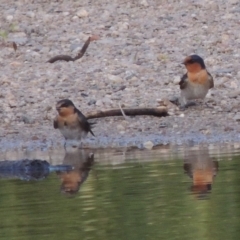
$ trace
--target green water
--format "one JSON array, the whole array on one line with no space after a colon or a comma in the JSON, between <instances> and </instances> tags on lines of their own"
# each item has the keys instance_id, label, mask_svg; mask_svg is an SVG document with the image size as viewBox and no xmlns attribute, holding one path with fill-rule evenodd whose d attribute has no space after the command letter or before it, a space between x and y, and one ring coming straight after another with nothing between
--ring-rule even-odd
<instances>
[{"instance_id":1,"label":"green water","mask_svg":"<svg viewBox=\"0 0 240 240\"><path fill-rule=\"evenodd\" d=\"M100 240L121 239L139 240L144 239L192 239L212 240L239 239L240 233L240 155L236 154L232 157L214 158L219 164L218 171L213 181L212 188L202 199L191 192L192 179L185 173L183 167L184 159L179 157L168 157L163 161L161 156L157 151L153 160L144 158L138 159L131 158L119 164L101 164L101 158L95 159L95 163L90 171L86 180L81 186L78 192L72 196L64 194L60 191L61 186L60 177L55 173L50 174L46 179L39 181L24 181L16 179L0 179L0 239L35 239L96 239Z\"/></svg>"}]
</instances>

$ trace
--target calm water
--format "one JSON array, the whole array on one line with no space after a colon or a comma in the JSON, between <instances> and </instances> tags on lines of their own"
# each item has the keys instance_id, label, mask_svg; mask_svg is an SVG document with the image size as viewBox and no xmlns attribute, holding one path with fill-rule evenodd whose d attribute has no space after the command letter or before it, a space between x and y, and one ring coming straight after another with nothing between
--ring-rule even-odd
<instances>
[{"instance_id":1,"label":"calm water","mask_svg":"<svg viewBox=\"0 0 240 240\"><path fill-rule=\"evenodd\" d=\"M17 175L3 176L0 180L0 239L88 239L108 240L113 239L129 239L133 240L150 239L196 239L210 240L225 239L240 239L240 154L237 149L212 148L198 147L182 149L175 148L168 149L160 149L149 151L94 151L94 164L90 151L72 152L66 153L62 150L54 150L50 153L42 152L2 153L2 157L14 160L20 156L31 157L36 157L47 160L52 164L69 164L74 166L74 170L66 172L59 172L53 171L44 179L37 181L27 181L19 179Z\"/></svg>"}]
</instances>

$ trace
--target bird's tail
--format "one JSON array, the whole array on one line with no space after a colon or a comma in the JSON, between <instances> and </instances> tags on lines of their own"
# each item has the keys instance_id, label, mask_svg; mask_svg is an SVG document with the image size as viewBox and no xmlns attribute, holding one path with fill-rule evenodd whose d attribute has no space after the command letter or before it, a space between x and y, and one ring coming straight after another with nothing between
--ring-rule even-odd
<instances>
[{"instance_id":1,"label":"bird's tail","mask_svg":"<svg viewBox=\"0 0 240 240\"><path fill-rule=\"evenodd\" d=\"M89 130L92 135L95 136L91 129L93 128L96 123L97 122L93 122L89 123L90 125L90 130Z\"/></svg>"}]
</instances>

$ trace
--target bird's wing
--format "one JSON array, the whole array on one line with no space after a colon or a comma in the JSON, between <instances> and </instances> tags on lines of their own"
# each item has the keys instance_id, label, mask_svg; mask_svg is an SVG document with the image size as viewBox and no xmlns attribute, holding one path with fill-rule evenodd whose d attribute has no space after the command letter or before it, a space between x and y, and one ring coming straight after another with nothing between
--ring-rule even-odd
<instances>
[{"instance_id":1,"label":"bird's wing","mask_svg":"<svg viewBox=\"0 0 240 240\"><path fill-rule=\"evenodd\" d=\"M86 132L90 132L93 136L95 136L91 129L91 124L88 122L86 117L77 109L76 110L76 114L77 112L79 122L81 126Z\"/></svg>"},{"instance_id":2,"label":"bird's wing","mask_svg":"<svg viewBox=\"0 0 240 240\"><path fill-rule=\"evenodd\" d=\"M180 82L179 81L180 89L185 89L187 86L187 82L188 76L187 78L187 73L183 75Z\"/></svg>"},{"instance_id":3,"label":"bird's wing","mask_svg":"<svg viewBox=\"0 0 240 240\"><path fill-rule=\"evenodd\" d=\"M57 117L56 117L53 122L53 126L55 130L56 129L58 128L58 124Z\"/></svg>"},{"instance_id":4,"label":"bird's wing","mask_svg":"<svg viewBox=\"0 0 240 240\"><path fill-rule=\"evenodd\" d=\"M208 72L207 72L209 77L209 81L210 85L209 83L209 88L213 88L214 86L214 81L212 75Z\"/></svg>"}]
</instances>

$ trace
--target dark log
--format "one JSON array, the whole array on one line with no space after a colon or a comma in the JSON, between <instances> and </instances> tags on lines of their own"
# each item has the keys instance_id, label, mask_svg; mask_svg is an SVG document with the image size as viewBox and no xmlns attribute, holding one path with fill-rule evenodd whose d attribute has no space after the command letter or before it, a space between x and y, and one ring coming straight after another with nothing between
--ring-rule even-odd
<instances>
[{"instance_id":1,"label":"dark log","mask_svg":"<svg viewBox=\"0 0 240 240\"><path fill-rule=\"evenodd\" d=\"M95 38L91 37L90 36L84 44L82 48L77 55L73 59L71 56L67 55L58 55L54 57L53 57L46 62L53 63L60 60L67 61L67 62L70 61L74 61L81 58L85 53L91 41L95 40Z\"/></svg>"},{"instance_id":2,"label":"dark log","mask_svg":"<svg viewBox=\"0 0 240 240\"><path fill-rule=\"evenodd\" d=\"M91 37L89 37L83 46L81 50L80 50L78 54L75 58L75 60L80 59L85 53L90 43L91 39Z\"/></svg>"},{"instance_id":3,"label":"dark log","mask_svg":"<svg viewBox=\"0 0 240 240\"><path fill-rule=\"evenodd\" d=\"M47 62L52 63L53 63L59 60L63 60L68 62L69 61L75 61L75 59L70 56L66 55L58 55L54 57L47 61Z\"/></svg>"},{"instance_id":4,"label":"dark log","mask_svg":"<svg viewBox=\"0 0 240 240\"><path fill-rule=\"evenodd\" d=\"M167 108L165 107L158 107L156 108L138 108L126 109L122 109L126 116L147 115L159 117L163 117L168 116ZM109 110L101 110L90 112L86 114L87 119L99 118L108 117L119 116L123 116L123 115L120 109L111 109Z\"/></svg>"}]
</instances>

